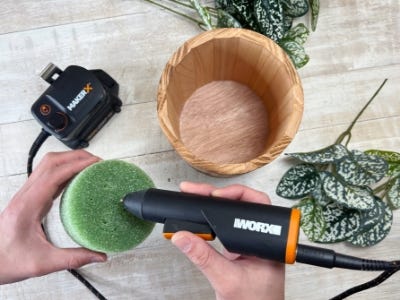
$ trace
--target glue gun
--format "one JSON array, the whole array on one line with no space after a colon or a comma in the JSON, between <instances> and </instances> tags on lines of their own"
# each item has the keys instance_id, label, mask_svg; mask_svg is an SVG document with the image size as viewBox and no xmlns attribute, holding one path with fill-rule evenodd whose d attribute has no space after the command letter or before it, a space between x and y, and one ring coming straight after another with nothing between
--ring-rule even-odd
<instances>
[{"instance_id":1,"label":"glue gun","mask_svg":"<svg viewBox=\"0 0 400 300\"><path fill-rule=\"evenodd\" d=\"M364 259L337 253L330 249L298 244L299 232L301 215L298 209L249 202L235 201L228 199L151 188L144 190L127 194L123 199L123 203L126 210L141 219L164 224L163 234L167 238L171 238L174 233L184 230L189 231L207 240L213 240L216 236L225 248L231 252L291 264L298 262L329 268L337 267L348 269L372 271L387 270L399 268L394 262Z\"/></svg>"}]
</instances>

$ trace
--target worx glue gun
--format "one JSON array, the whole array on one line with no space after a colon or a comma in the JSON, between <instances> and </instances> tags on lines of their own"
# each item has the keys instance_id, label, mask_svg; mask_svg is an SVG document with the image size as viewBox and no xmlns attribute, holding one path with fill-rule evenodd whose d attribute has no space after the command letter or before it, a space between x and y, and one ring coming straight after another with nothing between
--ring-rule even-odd
<instances>
[{"instance_id":1,"label":"worx glue gun","mask_svg":"<svg viewBox=\"0 0 400 300\"><path fill-rule=\"evenodd\" d=\"M337 267L341 268L372 271L394 269L399 267L395 262L369 260L341 254L329 249L298 244L301 212L296 209L227 199L151 188L146 190L127 194L123 199L123 203L127 211L142 219L164 224L164 234L165 238L171 238L174 233L184 230L189 231L207 240L213 240L216 236L226 249L231 252L246 255L292 264L296 261L313 265L329 268Z\"/></svg>"}]
</instances>

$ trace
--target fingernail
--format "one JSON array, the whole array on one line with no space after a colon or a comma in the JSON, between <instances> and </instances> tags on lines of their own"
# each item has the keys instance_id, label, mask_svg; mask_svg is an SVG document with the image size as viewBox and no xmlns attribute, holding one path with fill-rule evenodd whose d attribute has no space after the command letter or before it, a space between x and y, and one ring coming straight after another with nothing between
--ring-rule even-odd
<instances>
[{"instance_id":1,"label":"fingernail","mask_svg":"<svg viewBox=\"0 0 400 300\"><path fill-rule=\"evenodd\" d=\"M178 248L184 253L185 253L189 252L191 248L191 244L192 244L190 239L186 237L176 237L176 235L174 235L171 240L174 245Z\"/></svg>"},{"instance_id":2,"label":"fingernail","mask_svg":"<svg viewBox=\"0 0 400 300\"><path fill-rule=\"evenodd\" d=\"M221 193L219 189L217 189L211 192L211 194L212 196L216 197L220 197L221 195Z\"/></svg>"},{"instance_id":3,"label":"fingernail","mask_svg":"<svg viewBox=\"0 0 400 300\"><path fill-rule=\"evenodd\" d=\"M180 189L184 189L189 183L188 181L182 181L179 186L180 186Z\"/></svg>"}]
</instances>

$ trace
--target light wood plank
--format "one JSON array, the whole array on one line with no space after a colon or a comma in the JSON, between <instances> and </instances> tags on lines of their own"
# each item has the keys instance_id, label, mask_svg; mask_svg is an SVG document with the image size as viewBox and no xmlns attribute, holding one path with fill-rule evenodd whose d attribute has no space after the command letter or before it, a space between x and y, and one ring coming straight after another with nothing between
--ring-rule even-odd
<instances>
[{"instance_id":1,"label":"light wood plank","mask_svg":"<svg viewBox=\"0 0 400 300\"><path fill-rule=\"evenodd\" d=\"M375 1L349 1L338 0L334 1L321 1L320 15L318 21L317 30L311 34L305 45L306 51L310 56L310 63L300 71L302 77L314 76L335 73L344 73L354 70L375 67L380 67L399 63L400 43L400 25L398 21L400 12L400 2L391 0Z\"/></svg>"},{"instance_id":2,"label":"light wood plank","mask_svg":"<svg viewBox=\"0 0 400 300\"><path fill-rule=\"evenodd\" d=\"M126 1L16 1L7 0L1 2L0 45L0 174L0 210L4 208L13 195L24 182L27 151L40 129L29 113L30 106L48 85L37 76L49 60L64 68L70 64L79 64L91 68L102 68L111 74L120 84L121 97L125 105L122 110L92 141L88 150L104 158L119 158L137 164L151 176L158 187L177 190L180 182L186 180L205 182L219 186L241 183L268 193L274 204L291 206L294 202L276 197L275 188L280 178L289 166L289 161L282 156L268 165L251 173L231 178L214 178L192 169L172 149L158 126L155 101L159 79L165 64L172 54L183 42L202 30L184 19L138 0ZM391 0L347 1L321 1L321 12L317 31L312 34L305 47L311 58L310 63L299 71L305 92L305 110L300 130L285 152L313 150L331 144L345 128L383 80L388 77L389 81L354 129L350 149L363 149L375 148L400 151L400 87L399 83L400 71L400 2ZM135 250L110 257L109 262L85 267L83 271L109 299L213 299L213 291L201 273L167 241L161 237L159 224L149 238ZM329 270L299 264L287 267L286 299L318 299L331 297L352 286L369 280L378 274L339 270ZM0 299L94 299L87 290L65 271L0 287ZM344 244L326 245L340 252L370 258L397 259L400 236L400 211L396 211L390 235L381 243L371 248L359 249ZM56 200L47 220L52 239L60 246L74 246L62 227L58 214L59 200ZM394 299L400 296L395 276L379 287L352 297L352 299ZM62 151L68 149L51 137L39 152L36 162L48 151ZM307 243L306 238L301 233L300 242ZM220 244L215 241L214 246L220 249Z\"/></svg>"},{"instance_id":3,"label":"light wood plank","mask_svg":"<svg viewBox=\"0 0 400 300\"><path fill-rule=\"evenodd\" d=\"M30 112L31 105L44 91L49 85L39 77L40 73L51 61L63 69L72 64L77 64L90 69L101 68L110 74L120 85L120 97L124 104L129 104L155 101L156 97L158 82L164 67L170 56L184 41L201 32L199 28L190 24L181 18L172 17L170 21L161 26L157 23L149 24L149 15L156 19L163 19L171 17L170 13L155 8L149 13L141 13L109 19L97 20L93 22L83 22L0 35L0 67L2 71L0 75L0 84L2 88L0 92L0 124L32 119ZM182 32L178 32L175 28L183 28Z\"/></svg>"}]
</instances>

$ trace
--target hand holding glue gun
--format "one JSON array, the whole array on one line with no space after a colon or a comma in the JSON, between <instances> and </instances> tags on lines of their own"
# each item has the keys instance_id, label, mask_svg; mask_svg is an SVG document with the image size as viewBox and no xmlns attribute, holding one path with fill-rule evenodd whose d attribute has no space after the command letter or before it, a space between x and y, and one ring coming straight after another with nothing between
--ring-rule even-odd
<instances>
[{"instance_id":1,"label":"hand holding glue gun","mask_svg":"<svg viewBox=\"0 0 400 300\"><path fill-rule=\"evenodd\" d=\"M228 251L241 254L239 261L243 258L252 259L264 259L292 264L296 261L321 267L332 268L336 267L355 270L372 271L384 270L392 274L399 270L399 261L392 261L370 260L341 254L329 249L298 244L298 239L300 220L300 212L296 209L256 203L261 201L270 203L268 197L261 193L239 185L230 186L224 189L216 189L208 185L200 185L185 183L181 187L183 193L154 189L145 190L128 194L124 197L123 202L127 210L138 217L147 220L164 224L164 236L168 238L172 237L172 241L197 265L208 278L218 294L219 284L227 280L223 277L232 276L233 284L229 284L228 292L222 288L228 295L235 296L240 289L236 288L244 281L243 277L247 278L252 275L242 269L242 273L237 272L238 278L243 278L236 283L235 272L229 269L229 264L222 263L221 256L209 249L201 238L209 240L217 236L223 245ZM246 200L251 202L231 201L227 198ZM191 235L187 232L174 234L179 231L190 231L199 237ZM219 262L223 267L215 268L213 262ZM221 292L220 298L224 299L225 293ZM268 287L275 284L274 279ZM270 274L272 268L267 268ZM231 299L237 298L225 297Z\"/></svg>"}]
</instances>

